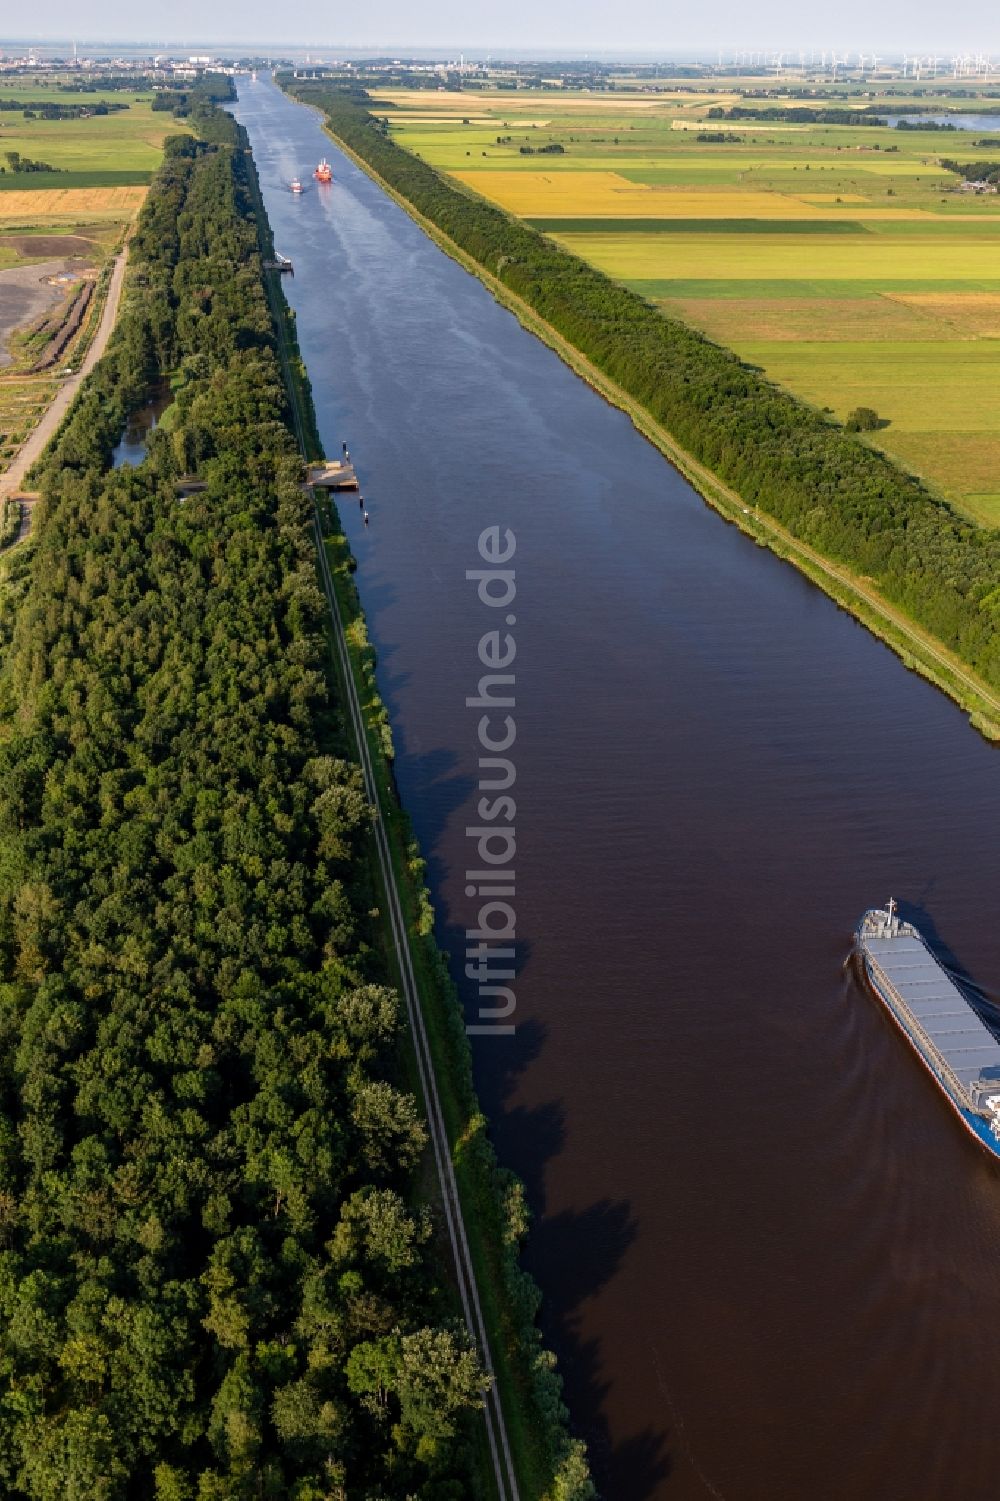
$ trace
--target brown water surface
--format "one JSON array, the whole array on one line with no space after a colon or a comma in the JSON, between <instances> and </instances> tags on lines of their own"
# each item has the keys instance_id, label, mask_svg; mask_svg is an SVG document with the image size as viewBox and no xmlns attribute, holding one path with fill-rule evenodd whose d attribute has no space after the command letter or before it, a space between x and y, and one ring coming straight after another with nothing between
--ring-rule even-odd
<instances>
[{"instance_id":1,"label":"brown water surface","mask_svg":"<svg viewBox=\"0 0 1000 1501\"><path fill-rule=\"evenodd\" d=\"M559 1353L569 1402L609 1501L988 1501L1000 1486L1000 1436L993 1376L1000 1323L1000 1171L965 1135L847 964L856 918L889 895L981 986L1000 986L1000 761L956 709L788 566L726 526L646 442L456 266L323 135L317 118L264 83L241 82L237 115L248 127L278 248L295 261L286 281L328 454L349 441L372 520L366 531L351 500L343 508L398 749L398 780L427 856L443 942L458 956L477 904L466 897L467 826L476 822L476 650L486 614L467 578L481 528L495 523L517 534L517 1034L474 1039L475 1072L501 1157L525 1177L537 1217L526 1259L544 1289L546 1334ZM336 173L330 189L313 184L310 171L324 154Z\"/></svg>"}]
</instances>

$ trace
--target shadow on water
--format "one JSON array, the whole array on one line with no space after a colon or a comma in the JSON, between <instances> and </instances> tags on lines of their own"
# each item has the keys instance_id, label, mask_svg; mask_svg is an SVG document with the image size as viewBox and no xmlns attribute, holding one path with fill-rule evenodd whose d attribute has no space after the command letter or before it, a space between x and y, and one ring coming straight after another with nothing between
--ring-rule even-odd
<instances>
[{"instance_id":1,"label":"shadow on water","mask_svg":"<svg viewBox=\"0 0 1000 1501\"><path fill-rule=\"evenodd\" d=\"M556 1266L562 1270L556 1284L549 1280L541 1321L545 1343L559 1350L565 1397L576 1429L586 1442L596 1480L606 1496L611 1475L623 1494L640 1501L653 1496L673 1473L667 1434L659 1427L614 1442L604 1414L610 1387L601 1341L584 1333L585 1305L615 1277L638 1234L637 1223L627 1202L602 1200L581 1211L563 1211L548 1218L543 1215L533 1227L525 1262L528 1271ZM537 1115L551 1126L548 1109L525 1118L523 1127L534 1130Z\"/></svg>"},{"instance_id":2,"label":"shadow on water","mask_svg":"<svg viewBox=\"0 0 1000 1501\"><path fill-rule=\"evenodd\" d=\"M549 1282L541 1323L546 1344L559 1350L564 1389L576 1431L586 1440L597 1474L613 1469L616 1478L627 1478L627 1493L637 1501L654 1496L671 1472L664 1433L651 1430L615 1444L603 1415L609 1384L602 1374L601 1342L583 1334L583 1306L614 1278L637 1235L637 1224L628 1201L603 1199L583 1209L546 1214L545 1170L565 1151L566 1121L563 1103L554 1099L529 1108L515 1103L519 1081L544 1054L549 1030L534 1017L518 1024L512 1036L497 1037L491 1044L488 1067L477 1053L474 1080L501 1162L517 1162L533 1218L523 1264L536 1277L554 1266L562 1268L556 1287ZM424 790L419 802L421 847L430 852L425 875L431 891L440 891L450 873L443 837L452 817L466 807L477 786L453 753L441 747L419 756L407 748L405 732L397 734L397 751L410 781ZM476 985L463 973L467 934L459 924L442 920L440 904L435 934L468 1017L475 1015ZM531 956L531 942L522 938L514 942L513 986ZM391 674L381 674L382 695L390 702L395 684Z\"/></svg>"},{"instance_id":3,"label":"shadow on water","mask_svg":"<svg viewBox=\"0 0 1000 1501\"><path fill-rule=\"evenodd\" d=\"M597 1483L607 1497L611 1475L635 1501L651 1498L672 1473L665 1432L651 1430L614 1443L604 1412L610 1386L600 1339L585 1334L586 1305L614 1279L638 1234L638 1225L628 1201L603 1199L583 1209L546 1213L545 1169L565 1151L566 1121L564 1106L555 1099L531 1108L510 1105L520 1076L536 1062L545 1047L547 1030L532 1020L519 1026L513 1037L496 1040L493 1051L501 1058L477 1079L480 1100L495 1126L491 1134L499 1137L501 1161L516 1161L532 1213L532 1226L521 1261L527 1272L547 1285L539 1321L546 1348L559 1350L564 1399L571 1413L573 1431L586 1442ZM559 1278L551 1277L551 1268L559 1267Z\"/></svg>"},{"instance_id":4,"label":"shadow on water","mask_svg":"<svg viewBox=\"0 0 1000 1501\"><path fill-rule=\"evenodd\" d=\"M530 1108L512 1103L520 1078L542 1056L548 1030L534 1019L518 1025L515 1034L493 1042L490 1068L476 1068L478 1097L492 1125L490 1133L502 1162L517 1161L532 1215L532 1227L521 1259L525 1270L539 1281L544 1277L547 1289L539 1322L546 1347L559 1350L564 1398L571 1412L573 1431L586 1442L594 1473L605 1492L611 1473L636 1501L653 1497L672 1472L665 1433L651 1430L614 1444L604 1413L609 1388L600 1340L584 1334L585 1305L613 1280L637 1237L638 1226L628 1201L603 1199L583 1209L546 1213L545 1170L563 1154L566 1142L566 1115L562 1103L554 1099ZM464 934L450 928L453 944L464 943ZM454 958L451 972L462 989ZM550 1277L553 1266L560 1269L558 1280Z\"/></svg>"}]
</instances>

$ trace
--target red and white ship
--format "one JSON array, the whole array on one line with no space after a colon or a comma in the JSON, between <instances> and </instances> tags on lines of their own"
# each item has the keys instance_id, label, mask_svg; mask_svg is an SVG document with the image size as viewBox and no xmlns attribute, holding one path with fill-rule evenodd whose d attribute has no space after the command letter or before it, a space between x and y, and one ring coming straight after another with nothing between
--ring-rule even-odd
<instances>
[{"instance_id":1,"label":"red and white ship","mask_svg":"<svg viewBox=\"0 0 1000 1501\"><path fill-rule=\"evenodd\" d=\"M332 182L333 178L332 169L325 158L318 165L313 174L316 180L322 183L328 184Z\"/></svg>"}]
</instances>

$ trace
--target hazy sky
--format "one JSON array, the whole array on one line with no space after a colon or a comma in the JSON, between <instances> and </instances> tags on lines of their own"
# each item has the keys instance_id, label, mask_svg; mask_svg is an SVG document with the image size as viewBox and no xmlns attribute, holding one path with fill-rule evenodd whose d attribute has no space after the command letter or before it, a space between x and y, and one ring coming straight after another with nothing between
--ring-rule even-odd
<instances>
[{"instance_id":1,"label":"hazy sky","mask_svg":"<svg viewBox=\"0 0 1000 1501\"><path fill-rule=\"evenodd\" d=\"M707 5L678 0L474 0L376 0L341 7L324 0L303 0L277 6L273 0L177 0L150 9L128 0L51 0L31 13L31 22L45 27L35 37L232 44L253 41L299 46L314 44L318 50L350 49L401 50L409 46L483 52L489 49L556 50L563 56L634 50L664 54L695 48L769 47L868 50L960 49L1000 53L1000 7L985 0L962 0L948 7L937 0L858 0L805 4L800 0L711 0ZM16 18L22 28L29 13L21 11Z\"/></svg>"}]
</instances>

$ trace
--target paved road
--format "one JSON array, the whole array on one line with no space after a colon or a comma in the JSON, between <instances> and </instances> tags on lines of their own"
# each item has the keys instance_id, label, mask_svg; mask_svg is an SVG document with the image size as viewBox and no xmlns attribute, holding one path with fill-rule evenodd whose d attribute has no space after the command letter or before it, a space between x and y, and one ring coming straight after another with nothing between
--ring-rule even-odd
<instances>
[{"instance_id":1,"label":"paved road","mask_svg":"<svg viewBox=\"0 0 1000 1501\"><path fill-rule=\"evenodd\" d=\"M79 371L63 381L52 403L28 438L6 472L0 476L0 498L18 492L22 487L25 475L40 456L60 425L83 380L103 354L116 320L124 279L127 251L123 250L116 259L98 329Z\"/></svg>"}]
</instances>

